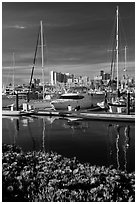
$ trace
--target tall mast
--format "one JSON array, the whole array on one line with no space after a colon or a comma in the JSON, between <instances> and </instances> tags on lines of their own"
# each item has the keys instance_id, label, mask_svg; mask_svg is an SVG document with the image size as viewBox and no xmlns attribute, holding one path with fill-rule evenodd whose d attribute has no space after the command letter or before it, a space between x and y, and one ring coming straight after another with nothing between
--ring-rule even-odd
<instances>
[{"instance_id":1,"label":"tall mast","mask_svg":"<svg viewBox=\"0 0 137 204\"><path fill-rule=\"evenodd\" d=\"M40 21L41 31L41 48L42 62L42 77L43 91L43 100L44 98L44 64L43 51L43 28L42 21Z\"/></svg>"},{"instance_id":2,"label":"tall mast","mask_svg":"<svg viewBox=\"0 0 137 204\"><path fill-rule=\"evenodd\" d=\"M125 46L125 63L124 67L125 77L127 78L126 72L126 68L127 56L127 46Z\"/></svg>"},{"instance_id":3,"label":"tall mast","mask_svg":"<svg viewBox=\"0 0 137 204\"><path fill-rule=\"evenodd\" d=\"M119 44L118 39L119 41L118 31L119 33L119 18L118 20L119 16L119 8L117 5L116 15L117 19L117 23L116 36L116 61L117 75L117 91L119 87L119 78L118 71L119 67L118 62L118 58Z\"/></svg>"},{"instance_id":4,"label":"tall mast","mask_svg":"<svg viewBox=\"0 0 137 204\"><path fill-rule=\"evenodd\" d=\"M14 77L15 73L15 56L13 52L13 83L12 81L13 87L13 89L14 91L15 83L14 81L15 81Z\"/></svg>"}]
</instances>

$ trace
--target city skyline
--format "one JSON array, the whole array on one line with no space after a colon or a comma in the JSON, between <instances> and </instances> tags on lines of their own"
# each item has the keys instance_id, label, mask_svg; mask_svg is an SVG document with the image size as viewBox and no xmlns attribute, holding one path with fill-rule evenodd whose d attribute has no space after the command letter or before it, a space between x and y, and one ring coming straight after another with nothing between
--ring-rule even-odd
<instances>
[{"instance_id":1,"label":"city skyline","mask_svg":"<svg viewBox=\"0 0 137 204\"><path fill-rule=\"evenodd\" d=\"M110 72L111 52L108 52L111 48L113 27L116 10L116 6L118 5L122 24L122 28L126 37L125 38L126 45L122 45L127 47L127 72L132 78L135 74L135 2L78 2L43 2L39 3L33 2L4 2L2 5L2 75L3 83L11 82L13 71L13 52L15 56L15 67L14 71L15 75L15 83L29 83L30 76L32 67L38 32L41 20L43 21L44 39L45 44L44 51L44 65L45 81L49 81L49 72L52 70L59 72L69 73L77 75L85 75L92 78L100 73L100 69L106 72ZM41 76L40 57L40 48L38 52L38 57L34 73L37 78ZM120 73L122 76L123 65L120 67ZM121 60L120 64L123 64L123 58Z\"/></svg>"}]
</instances>

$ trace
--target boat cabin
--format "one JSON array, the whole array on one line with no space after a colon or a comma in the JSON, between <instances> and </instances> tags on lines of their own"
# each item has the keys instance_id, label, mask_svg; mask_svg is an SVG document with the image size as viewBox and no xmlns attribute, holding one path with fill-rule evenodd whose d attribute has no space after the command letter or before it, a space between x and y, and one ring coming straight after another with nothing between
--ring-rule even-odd
<instances>
[{"instance_id":1,"label":"boat cabin","mask_svg":"<svg viewBox=\"0 0 137 204\"><path fill-rule=\"evenodd\" d=\"M76 95L78 94L74 95L61 95L59 99L71 99L76 100L83 99L85 97L81 95Z\"/></svg>"}]
</instances>

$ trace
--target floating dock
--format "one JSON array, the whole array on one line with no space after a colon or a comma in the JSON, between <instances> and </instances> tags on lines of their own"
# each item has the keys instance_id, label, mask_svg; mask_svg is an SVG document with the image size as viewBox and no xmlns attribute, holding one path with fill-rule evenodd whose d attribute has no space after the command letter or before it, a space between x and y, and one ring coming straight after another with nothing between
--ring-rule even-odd
<instances>
[{"instance_id":1,"label":"floating dock","mask_svg":"<svg viewBox=\"0 0 137 204\"><path fill-rule=\"evenodd\" d=\"M60 114L60 112L58 111L53 110L49 109L45 110L42 110L34 111L33 115L47 116L59 116Z\"/></svg>"},{"instance_id":2,"label":"floating dock","mask_svg":"<svg viewBox=\"0 0 137 204\"><path fill-rule=\"evenodd\" d=\"M64 117L78 118L92 120L99 120L116 121L120 121L135 122L135 115L131 115L115 113L116 114L112 113L92 113L88 112L74 111L55 111L49 110L41 111L43 110L35 112L34 111L33 115L50 116L57 116L62 117L66 118Z\"/></svg>"},{"instance_id":3,"label":"floating dock","mask_svg":"<svg viewBox=\"0 0 137 204\"><path fill-rule=\"evenodd\" d=\"M28 112L17 110L19 111L15 110L11 111L12 110L2 110L2 115L5 116L27 116L32 115L33 112Z\"/></svg>"},{"instance_id":4,"label":"floating dock","mask_svg":"<svg viewBox=\"0 0 137 204\"><path fill-rule=\"evenodd\" d=\"M80 113L80 117L88 119L97 120L102 120L117 121L124 121L131 122L135 122L135 115L120 114L116 114L110 113L112 114L108 113L99 113L101 114L97 113Z\"/></svg>"},{"instance_id":5,"label":"floating dock","mask_svg":"<svg viewBox=\"0 0 137 204\"><path fill-rule=\"evenodd\" d=\"M7 110L2 110L2 115L5 116L29 116L33 115L38 116L56 116L64 118L69 118L69 117L73 118L77 118L85 120L94 120L111 121L120 121L131 122L135 122L135 115L131 115L115 113L93 113L86 111L88 112L76 111L57 111L49 109L50 110L46 109L48 110L31 111L25 112L27 111L19 111L13 110L15 111Z\"/></svg>"}]
</instances>

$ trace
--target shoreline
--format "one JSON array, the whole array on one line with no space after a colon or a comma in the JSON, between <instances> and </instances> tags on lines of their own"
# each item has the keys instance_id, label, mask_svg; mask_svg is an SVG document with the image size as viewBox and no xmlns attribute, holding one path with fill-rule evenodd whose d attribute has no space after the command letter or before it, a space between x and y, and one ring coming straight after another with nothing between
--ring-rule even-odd
<instances>
[{"instance_id":1,"label":"shoreline","mask_svg":"<svg viewBox=\"0 0 137 204\"><path fill-rule=\"evenodd\" d=\"M39 151L24 153L19 147L12 145L8 145L4 144L2 147L2 202L11 202L15 201L22 202L63 202L107 202L135 202L135 172L129 173L114 169L111 165L109 168L102 166L92 166L88 163L80 163L75 157L70 159L58 154L55 152L45 152Z\"/></svg>"}]
</instances>

